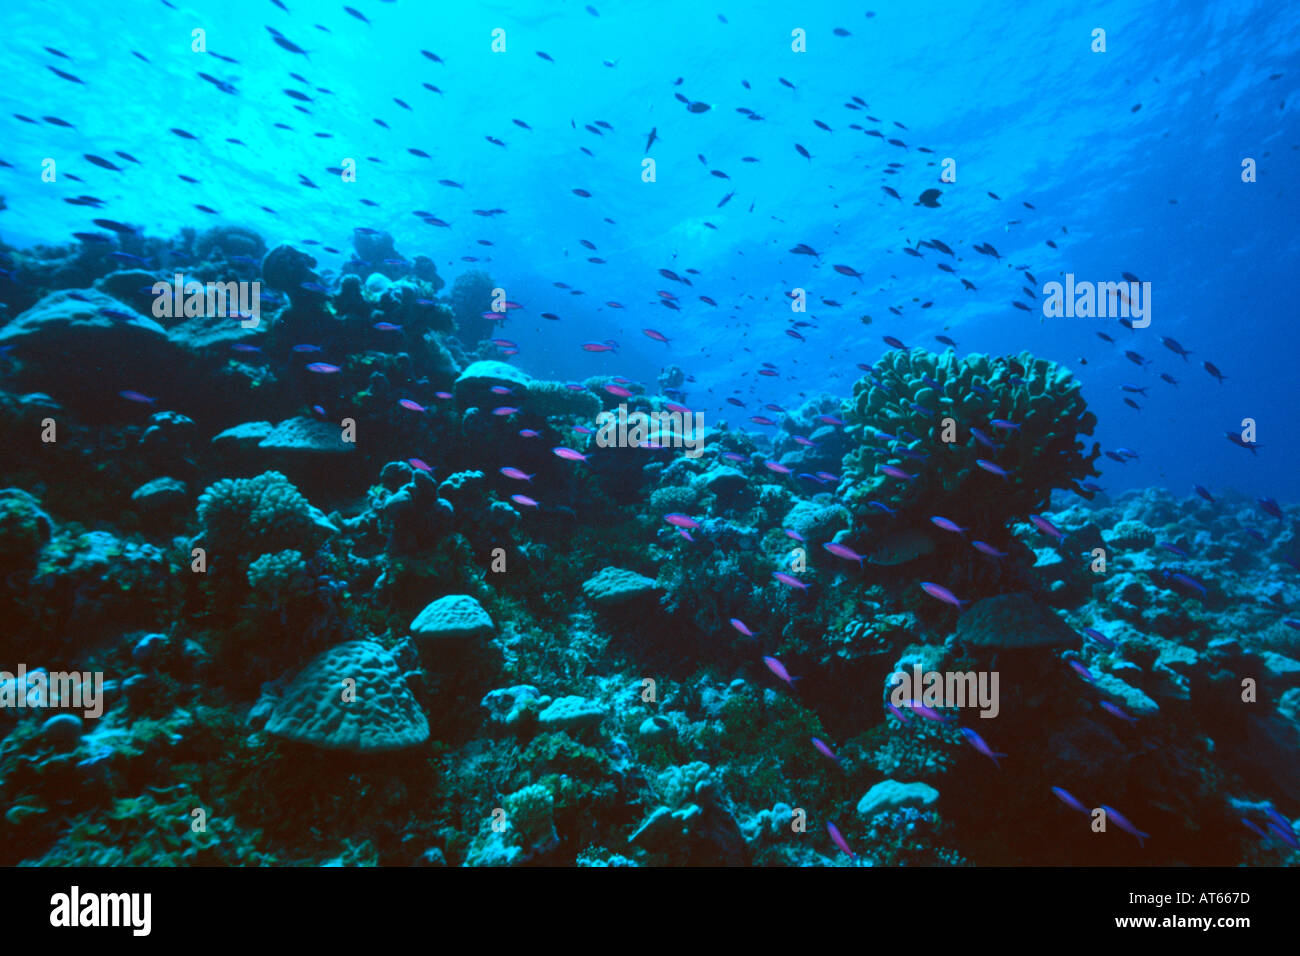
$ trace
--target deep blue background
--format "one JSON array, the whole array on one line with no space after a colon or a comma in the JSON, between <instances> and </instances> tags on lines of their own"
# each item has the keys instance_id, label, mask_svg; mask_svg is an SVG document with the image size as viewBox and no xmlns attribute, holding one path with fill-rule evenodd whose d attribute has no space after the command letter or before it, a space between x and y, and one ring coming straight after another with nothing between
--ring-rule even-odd
<instances>
[{"instance_id":1,"label":"deep blue background","mask_svg":"<svg viewBox=\"0 0 1300 956\"><path fill-rule=\"evenodd\" d=\"M848 394L859 363L876 361L886 334L934 348L933 334L949 333L965 351L1032 352L1068 364L1083 381L1104 448L1136 448L1140 462L1105 466L1107 489L1160 483L1184 493L1192 482L1294 500L1300 496L1294 397L1296 234L1297 87L1300 5L1276 3L1185 4L1099 3L1076 15L1055 2L878 4L797 3L596 2L597 17L575 2L492 3L353 0L372 25L350 18L338 3L285 0L291 15L266 0L201 0L174 11L156 0L46 4L17 0L0 9L6 71L0 101L0 188L10 208L0 216L0 236L13 245L61 240L99 215L133 222L159 234L224 222L254 226L272 243L313 238L347 251L354 225L391 230L403 255L430 254L449 283L478 254L511 299L524 304L501 332L524 347L517 361L532 374L575 379L603 371L649 382L669 359L696 376L691 405L742 422L722 397L795 405L801 393ZM1100 319L1048 319L1010 307L1024 280L1007 266L1027 265L1041 284L1065 272L1097 282L1131 271L1154 285L1153 325L1138 333ZM977 293L936 269L937 252L911 259L901 247L924 237L946 241ZM782 293L795 285L844 305L793 317ZM1261 450L1255 457L1223 439L1247 415L1258 420ZM121 174L95 168L80 157L122 149L142 160ZM646 134L656 127L657 183L640 180ZM1140 412L1123 405L1122 383L1153 386ZM43 157L87 181L40 182ZM611 337L623 344L619 355L583 353L579 343ZM356 157L360 181L346 185L324 170ZM699 269L692 289L659 278L658 269ZM309 60L272 44L268 24L309 51ZM109 201L99 213L60 201L83 192ZM192 28L207 30L207 48L240 63L190 51ZM77 128L19 123L10 114L62 117ZM1187 365L1158 342L1168 334L1196 353ZM801 343L782 334L792 317L814 321ZM931 185L943 189L940 210L911 205ZM936 183L941 158L957 159L957 184ZM309 91L311 116L295 110L284 88ZM903 140L906 150L848 128L852 122ZM201 70L239 88L233 97L196 77ZM453 226L434 230L410 214L429 210ZM1258 183L1241 183L1242 158L1258 161ZM823 253L821 263L786 251L801 241ZM680 295L681 313L660 307L658 289ZM673 93L713 105L707 113L689 113ZM1208 357L1229 377L1220 386L1198 364ZM807 30L807 53L791 52L791 29ZM1123 358L1124 347L1156 360L1143 370ZM1093 28L1107 30L1107 52L1090 51ZM507 30L505 54L489 49L494 27ZM781 379L756 377L761 360L777 363ZM1001 263L970 251L983 241L999 249ZM852 264L865 282L833 273L831 263ZM670 348L642 336L643 326L668 334ZM55 77L47 64L80 76L85 86ZM583 128L599 119L614 127L598 137ZM587 292L579 298L551 286L558 280ZM500 207L509 212L488 220L470 211ZM844 108L854 94L870 104L866 112ZM1178 389L1157 380L1162 370L1180 379ZM322 188L299 187L299 171Z\"/></svg>"}]
</instances>

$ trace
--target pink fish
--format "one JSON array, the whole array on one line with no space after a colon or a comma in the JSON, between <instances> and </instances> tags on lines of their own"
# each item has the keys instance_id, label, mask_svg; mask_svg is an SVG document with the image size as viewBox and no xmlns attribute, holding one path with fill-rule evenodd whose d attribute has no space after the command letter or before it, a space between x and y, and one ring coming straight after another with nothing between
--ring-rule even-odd
<instances>
[{"instance_id":1,"label":"pink fish","mask_svg":"<svg viewBox=\"0 0 1300 956\"><path fill-rule=\"evenodd\" d=\"M1009 553L1000 551L986 542L976 540L971 542L973 547L982 553L995 558L1005 558Z\"/></svg>"},{"instance_id":2,"label":"pink fish","mask_svg":"<svg viewBox=\"0 0 1300 956\"><path fill-rule=\"evenodd\" d=\"M535 438L540 437L540 434L537 430L525 428L519 430L519 436L526 438Z\"/></svg>"},{"instance_id":3,"label":"pink fish","mask_svg":"<svg viewBox=\"0 0 1300 956\"><path fill-rule=\"evenodd\" d=\"M129 390L125 390L118 393L120 397L128 401L143 404L154 404L157 399L146 396L138 391Z\"/></svg>"},{"instance_id":4,"label":"pink fish","mask_svg":"<svg viewBox=\"0 0 1300 956\"><path fill-rule=\"evenodd\" d=\"M682 414L691 414L691 410L683 405L669 402L665 404L665 408L670 411Z\"/></svg>"},{"instance_id":5,"label":"pink fish","mask_svg":"<svg viewBox=\"0 0 1300 956\"><path fill-rule=\"evenodd\" d=\"M743 462L747 460L745 456L735 452L725 452L721 455L724 459L735 462Z\"/></svg>"},{"instance_id":6,"label":"pink fish","mask_svg":"<svg viewBox=\"0 0 1300 956\"><path fill-rule=\"evenodd\" d=\"M814 736L811 741L815 749L834 762L839 763L839 758L825 742Z\"/></svg>"},{"instance_id":7,"label":"pink fish","mask_svg":"<svg viewBox=\"0 0 1300 956\"><path fill-rule=\"evenodd\" d=\"M397 403L404 408L416 412L425 412L426 408L413 400L407 399L402 399Z\"/></svg>"},{"instance_id":8,"label":"pink fish","mask_svg":"<svg viewBox=\"0 0 1300 956\"><path fill-rule=\"evenodd\" d=\"M764 663L775 676L793 689L793 679L784 666L776 657L764 656L762 659Z\"/></svg>"},{"instance_id":9,"label":"pink fish","mask_svg":"<svg viewBox=\"0 0 1300 956\"><path fill-rule=\"evenodd\" d=\"M670 524L678 528L697 529L700 527L699 523L694 519L682 513L669 513L664 516L664 520Z\"/></svg>"},{"instance_id":10,"label":"pink fish","mask_svg":"<svg viewBox=\"0 0 1300 956\"><path fill-rule=\"evenodd\" d=\"M773 426L777 424L774 420L766 416L751 416L749 421L762 426Z\"/></svg>"},{"instance_id":11,"label":"pink fish","mask_svg":"<svg viewBox=\"0 0 1300 956\"><path fill-rule=\"evenodd\" d=\"M613 347L607 344L599 342L586 342L581 345L582 350L594 353L615 351Z\"/></svg>"},{"instance_id":12,"label":"pink fish","mask_svg":"<svg viewBox=\"0 0 1300 956\"><path fill-rule=\"evenodd\" d=\"M488 341L494 345L503 348L517 349L518 345L514 341L502 338L493 338Z\"/></svg>"},{"instance_id":13,"label":"pink fish","mask_svg":"<svg viewBox=\"0 0 1300 956\"><path fill-rule=\"evenodd\" d=\"M880 471L887 476L907 480L912 480L914 476L900 468L890 465L882 465L878 467Z\"/></svg>"},{"instance_id":14,"label":"pink fish","mask_svg":"<svg viewBox=\"0 0 1300 956\"><path fill-rule=\"evenodd\" d=\"M797 443L805 447L815 447L815 443L806 437L799 435L793 435L793 440Z\"/></svg>"},{"instance_id":15,"label":"pink fish","mask_svg":"<svg viewBox=\"0 0 1300 956\"><path fill-rule=\"evenodd\" d=\"M400 331L402 327L401 325L383 321L372 324L374 329L385 332Z\"/></svg>"},{"instance_id":16,"label":"pink fish","mask_svg":"<svg viewBox=\"0 0 1300 956\"><path fill-rule=\"evenodd\" d=\"M736 630L744 636L753 638L755 636L747 625L741 620L733 617L729 622L735 630Z\"/></svg>"},{"instance_id":17,"label":"pink fish","mask_svg":"<svg viewBox=\"0 0 1300 956\"><path fill-rule=\"evenodd\" d=\"M1072 658L1068 662L1072 669L1087 681L1094 682L1095 678L1087 667L1077 660Z\"/></svg>"},{"instance_id":18,"label":"pink fish","mask_svg":"<svg viewBox=\"0 0 1300 956\"><path fill-rule=\"evenodd\" d=\"M839 830L833 822L827 822L827 829L832 840L839 849L852 858L856 858L856 854L852 850Z\"/></svg>"},{"instance_id":19,"label":"pink fish","mask_svg":"<svg viewBox=\"0 0 1300 956\"><path fill-rule=\"evenodd\" d=\"M591 429L585 426L575 425L572 430L576 433L582 435L590 435L595 433Z\"/></svg>"},{"instance_id":20,"label":"pink fish","mask_svg":"<svg viewBox=\"0 0 1300 956\"><path fill-rule=\"evenodd\" d=\"M624 398L629 397L633 394L629 389L619 385L606 385L602 387L607 393L616 397Z\"/></svg>"},{"instance_id":21,"label":"pink fish","mask_svg":"<svg viewBox=\"0 0 1300 956\"><path fill-rule=\"evenodd\" d=\"M832 554L843 559L857 561L862 566L863 557L852 549L845 545L834 542L828 542L823 544L823 548Z\"/></svg>"},{"instance_id":22,"label":"pink fish","mask_svg":"<svg viewBox=\"0 0 1300 956\"><path fill-rule=\"evenodd\" d=\"M964 606L966 602L960 600L948 589L940 585L929 582L922 582L921 587L930 595L961 610Z\"/></svg>"},{"instance_id":23,"label":"pink fish","mask_svg":"<svg viewBox=\"0 0 1300 956\"><path fill-rule=\"evenodd\" d=\"M643 328L642 331L647 337L665 344L669 344L669 339L662 333L654 329L648 328Z\"/></svg>"},{"instance_id":24,"label":"pink fish","mask_svg":"<svg viewBox=\"0 0 1300 956\"><path fill-rule=\"evenodd\" d=\"M797 531L790 529L783 529L784 533L790 538L796 541L803 543L805 542L805 538Z\"/></svg>"},{"instance_id":25,"label":"pink fish","mask_svg":"<svg viewBox=\"0 0 1300 956\"><path fill-rule=\"evenodd\" d=\"M426 472L430 472L433 470L431 466L421 459L417 458L411 458L407 460L410 465L418 470Z\"/></svg>"},{"instance_id":26,"label":"pink fish","mask_svg":"<svg viewBox=\"0 0 1300 956\"><path fill-rule=\"evenodd\" d=\"M823 414L816 417L818 421L834 426L842 426L846 423L839 417L827 414Z\"/></svg>"},{"instance_id":27,"label":"pink fish","mask_svg":"<svg viewBox=\"0 0 1300 956\"><path fill-rule=\"evenodd\" d=\"M838 482L840 480L839 476L829 472L823 471L818 471L814 475L824 481Z\"/></svg>"},{"instance_id":28,"label":"pink fish","mask_svg":"<svg viewBox=\"0 0 1300 956\"><path fill-rule=\"evenodd\" d=\"M510 406L501 406L492 410L491 415L502 417L509 417L519 412L519 408Z\"/></svg>"},{"instance_id":29,"label":"pink fish","mask_svg":"<svg viewBox=\"0 0 1300 956\"><path fill-rule=\"evenodd\" d=\"M894 715L901 723L906 724L910 723L910 719L904 711L892 703L886 704L886 709Z\"/></svg>"},{"instance_id":30,"label":"pink fish","mask_svg":"<svg viewBox=\"0 0 1300 956\"><path fill-rule=\"evenodd\" d=\"M1105 811L1108 819L1114 821L1117 826L1121 829L1137 838L1141 848L1144 844L1143 841L1151 835L1143 832L1139 830L1121 814L1113 808L1107 805L1101 805L1101 809Z\"/></svg>"},{"instance_id":31,"label":"pink fish","mask_svg":"<svg viewBox=\"0 0 1300 956\"><path fill-rule=\"evenodd\" d=\"M438 391L434 393L436 398L440 400L449 400L453 398L453 394L449 392L445 391Z\"/></svg>"},{"instance_id":32,"label":"pink fish","mask_svg":"<svg viewBox=\"0 0 1300 956\"><path fill-rule=\"evenodd\" d=\"M504 386L493 386L490 390L493 394L500 395L508 395L513 393L511 388Z\"/></svg>"},{"instance_id":33,"label":"pink fish","mask_svg":"<svg viewBox=\"0 0 1300 956\"><path fill-rule=\"evenodd\" d=\"M553 453L561 458L572 461L588 461L587 456L573 449L562 446L558 446L552 449Z\"/></svg>"},{"instance_id":34,"label":"pink fish","mask_svg":"<svg viewBox=\"0 0 1300 956\"><path fill-rule=\"evenodd\" d=\"M953 719L942 714L930 707L916 700L906 700L902 706L905 710L909 710L929 720L937 722L947 722Z\"/></svg>"},{"instance_id":35,"label":"pink fish","mask_svg":"<svg viewBox=\"0 0 1300 956\"><path fill-rule=\"evenodd\" d=\"M773 577L779 582L798 589L805 589L809 586L792 575L782 572L774 572Z\"/></svg>"},{"instance_id":36,"label":"pink fish","mask_svg":"<svg viewBox=\"0 0 1300 956\"><path fill-rule=\"evenodd\" d=\"M511 495L511 500L523 506L532 507L538 507L538 503L530 497L520 494Z\"/></svg>"},{"instance_id":37,"label":"pink fish","mask_svg":"<svg viewBox=\"0 0 1300 956\"><path fill-rule=\"evenodd\" d=\"M326 363L311 363L306 366L306 369L311 372L321 374L331 374L341 371L340 367Z\"/></svg>"},{"instance_id":38,"label":"pink fish","mask_svg":"<svg viewBox=\"0 0 1300 956\"><path fill-rule=\"evenodd\" d=\"M930 519L933 524L942 529L956 533L964 534L967 529L962 528L949 519L939 516L932 516Z\"/></svg>"},{"instance_id":39,"label":"pink fish","mask_svg":"<svg viewBox=\"0 0 1300 956\"><path fill-rule=\"evenodd\" d=\"M959 728L960 732L964 735L968 742L980 753L990 757L1000 770L999 758L1007 756L1005 753L998 752L994 752L978 733L969 728Z\"/></svg>"},{"instance_id":40,"label":"pink fish","mask_svg":"<svg viewBox=\"0 0 1300 956\"><path fill-rule=\"evenodd\" d=\"M1038 515L1030 515L1029 520L1040 532L1053 538L1059 542L1063 541L1064 535L1058 528L1045 518Z\"/></svg>"},{"instance_id":41,"label":"pink fish","mask_svg":"<svg viewBox=\"0 0 1300 956\"><path fill-rule=\"evenodd\" d=\"M500 473L509 478L517 480L531 481L534 476L525 473L521 470L513 467L503 467L499 469Z\"/></svg>"},{"instance_id":42,"label":"pink fish","mask_svg":"<svg viewBox=\"0 0 1300 956\"><path fill-rule=\"evenodd\" d=\"M1137 724L1137 719L1129 715L1117 706L1106 701L1101 701L1099 706L1108 713L1131 724Z\"/></svg>"},{"instance_id":43,"label":"pink fish","mask_svg":"<svg viewBox=\"0 0 1300 956\"><path fill-rule=\"evenodd\" d=\"M1009 478L1009 473L1000 466L993 462L983 459L976 459L977 466L990 473L1005 478Z\"/></svg>"},{"instance_id":44,"label":"pink fish","mask_svg":"<svg viewBox=\"0 0 1300 956\"><path fill-rule=\"evenodd\" d=\"M683 528L677 528L678 532L680 536L689 542L694 543L695 540L687 530Z\"/></svg>"},{"instance_id":45,"label":"pink fish","mask_svg":"<svg viewBox=\"0 0 1300 956\"><path fill-rule=\"evenodd\" d=\"M785 475L791 475L791 469L778 462L771 460L765 460L763 463L766 468L775 473Z\"/></svg>"}]
</instances>

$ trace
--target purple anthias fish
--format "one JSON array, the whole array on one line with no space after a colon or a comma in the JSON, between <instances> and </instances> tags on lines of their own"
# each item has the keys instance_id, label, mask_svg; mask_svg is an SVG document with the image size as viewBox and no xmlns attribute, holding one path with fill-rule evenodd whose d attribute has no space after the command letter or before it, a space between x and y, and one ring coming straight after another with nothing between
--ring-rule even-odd
<instances>
[{"instance_id":1,"label":"purple anthias fish","mask_svg":"<svg viewBox=\"0 0 1300 956\"><path fill-rule=\"evenodd\" d=\"M733 618L729 620L729 622L733 628L746 637L754 638L754 634L744 622L737 618Z\"/></svg>"},{"instance_id":2,"label":"purple anthias fish","mask_svg":"<svg viewBox=\"0 0 1300 956\"><path fill-rule=\"evenodd\" d=\"M1289 826L1283 827L1274 822L1269 822L1268 827L1269 831L1293 849L1300 849L1300 840L1297 839L1293 829Z\"/></svg>"},{"instance_id":3,"label":"purple anthias fish","mask_svg":"<svg viewBox=\"0 0 1300 956\"><path fill-rule=\"evenodd\" d=\"M812 745L822 754L833 761L839 764L839 758L825 742L815 736L811 738Z\"/></svg>"},{"instance_id":4,"label":"purple anthias fish","mask_svg":"<svg viewBox=\"0 0 1300 956\"><path fill-rule=\"evenodd\" d=\"M1119 707L1106 701L1103 701L1098 705L1109 714L1130 723L1137 724L1137 719L1126 713Z\"/></svg>"},{"instance_id":5,"label":"purple anthias fish","mask_svg":"<svg viewBox=\"0 0 1300 956\"><path fill-rule=\"evenodd\" d=\"M910 723L910 717L908 717L906 713L891 702L886 705L886 709L896 717L898 718L901 723L906 724Z\"/></svg>"},{"instance_id":6,"label":"purple anthias fish","mask_svg":"<svg viewBox=\"0 0 1300 956\"><path fill-rule=\"evenodd\" d=\"M1269 834L1247 819L1243 817L1239 818L1241 823L1262 839L1269 840Z\"/></svg>"},{"instance_id":7,"label":"purple anthias fish","mask_svg":"<svg viewBox=\"0 0 1300 956\"><path fill-rule=\"evenodd\" d=\"M974 548L984 554L996 558L1003 558L1008 557L1008 552L1000 551L986 542L976 540L971 542Z\"/></svg>"},{"instance_id":8,"label":"purple anthias fish","mask_svg":"<svg viewBox=\"0 0 1300 956\"><path fill-rule=\"evenodd\" d=\"M1093 640L1110 650L1116 650L1116 644L1112 641L1093 628L1084 628L1082 633Z\"/></svg>"},{"instance_id":9,"label":"purple anthias fish","mask_svg":"<svg viewBox=\"0 0 1300 956\"><path fill-rule=\"evenodd\" d=\"M827 829L832 840L839 849L852 858L856 858L856 854L852 850L839 830L833 822L827 822Z\"/></svg>"},{"instance_id":10,"label":"purple anthias fish","mask_svg":"<svg viewBox=\"0 0 1300 956\"><path fill-rule=\"evenodd\" d=\"M882 465L878 467L882 473L890 477L898 478L911 481L914 476L895 466L889 465Z\"/></svg>"},{"instance_id":11,"label":"purple anthias fish","mask_svg":"<svg viewBox=\"0 0 1300 956\"><path fill-rule=\"evenodd\" d=\"M793 689L793 679L784 666L776 657L765 656L761 659L767 667L775 676Z\"/></svg>"},{"instance_id":12,"label":"purple anthias fish","mask_svg":"<svg viewBox=\"0 0 1300 956\"><path fill-rule=\"evenodd\" d=\"M1064 535L1057 527L1044 517L1037 515L1031 515L1029 520L1040 532L1053 538L1059 542L1063 541Z\"/></svg>"},{"instance_id":13,"label":"purple anthias fish","mask_svg":"<svg viewBox=\"0 0 1300 956\"><path fill-rule=\"evenodd\" d=\"M1107 805L1102 805L1101 808L1106 812L1107 818L1114 821L1121 829L1137 838L1140 847L1144 846L1144 839L1149 837L1150 835L1139 830L1121 814L1113 808Z\"/></svg>"},{"instance_id":14,"label":"purple anthias fish","mask_svg":"<svg viewBox=\"0 0 1300 956\"><path fill-rule=\"evenodd\" d=\"M1070 793L1064 789L1059 787L1052 787L1051 790L1065 805L1086 815L1090 814L1089 808L1087 808Z\"/></svg>"},{"instance_id":15,"label":"purple anthias fish","mask_svg":"<svg viewBox=\"0 0 1300 956\"><path fill-rule=\"evenodd\" d=\"M847 560L851 560L855 561L861 565L863 561L863 556L847 546L833 542L828 542L823 544L824 549L836 556Z\"/></svg>"},{"instance_id":16,"label":"purple anthias fish","mask_svg":"<svg viewBox=\"0 0 1300 956\"><path fill-rule=\"evenodd\" d=\"M903 702L903 709L911 711L929 720L937 722L950 722L953 718L940 714L939 712L917 700L908 700Z\"/></svg>"},{"instance_id":17,"label":"purple anthias fish","mask_svg":"<svg viewBox=\"0 0 1300 956\"><path fill-rule=\"evenodd\" d=\"M783 529L783 531L790 539L804 543L805 541L804 537L797 531L790 529Z\"/></svg>"},{"instance_id":18,"label":"purple anthias fish","mask_svg":"<svg viewBox=\"0 0 1300 956\"><path fill-rule=\"evenodd\" d=\"M965 603L959 599L948 589L940 585L930 582L921 582L922 588L930 595L961 610Z\"/></svg>"},{"instance_id":19,"label":"purple anthias fish","mask_svg":"<svg viewBox=\"0 0 1300 956\"><path fill-rule=\"evenodd\" d=\"M804 582L793 576L784 572L774 572L773 577L779 582L791 587L801 589L805 589L809 586Z\"/></svg>"},{"instance_id":20,"label":"purple anthias fish","mask_svg":"<svg viewBox=\"0 0 1300 956\"><path fill-rule=\"evenodd\" d=\"M1086 666L1076 659L1070 659L1068 662L1071 668L1075 670L1081 677L1090 682L1095 681L1095 677Z\"/></svg>"},{"instance_id":21,"label":"purple anthias fish","mask_svg":"<svg viewBox=\"0 0 1300 956\"><path fill-rule=\"evenodd\" d=\"M997 476L1005 479L1009 479L1009 472L993 462L985 459L977 459L976 464L982 469Z\"/></svg>"},{"instance_id":22,"label":"purple anthias fish","mask_svg":"<svg viewBox=\"0 0 1300 956\"><path fill-rule=\"evenodd\" d=\"M986 434L979 429L972 427L971 432L976 441L993 451L997 451L998 447Z\"/></svg>"},{"instance_id":23,"label":"purple anthias fish","mask_svg":"<svg viewBox=\"0 0 1300 956\"><path fill-rule=\"evenodd\" d=\"M964 735L968 742L980 753L990 757L1000 770L999 758L1008 756L1004 753L993 751L987 743L977 732L969 728L959 728L960 732Z\"/></svg>"},{"instance_id":24,"label":"purple anthias fish","mask_svg":"<svg viewBox=\"0 0 1300 956\"><path fill-rule=\"evenodd\" d=\"M951 520L941 516L931 516L930 521L936 526L944 530L960 534L964 534L967 529L961 527Z\"/></svg>"}]
</instances>

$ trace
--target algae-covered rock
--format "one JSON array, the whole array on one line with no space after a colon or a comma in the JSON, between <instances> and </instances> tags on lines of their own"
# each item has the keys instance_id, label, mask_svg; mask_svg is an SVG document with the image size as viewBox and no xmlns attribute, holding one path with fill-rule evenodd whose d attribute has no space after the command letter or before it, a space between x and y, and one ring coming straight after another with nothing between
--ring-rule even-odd
<instances>
[{"instance_id":1,"label":"algae-covered rock","mask_svg":"<svg viewBox=\"0 0 1300 956\"><path fill-rule=\"evenodd\" d=\"M403 674L392 655L378 642L362 640L341 644L320 654L293 677L278 700L266 726L267 733L325 749L360 753L394 750L421 744L430 736L427 719L407 687Z\"/></svg>"},{"instance_id":2,"label":"algae-covered rock","mask_svg":"<svg viewBox=\"0 0 1300 956\"><path fill-rule=\"evenodd\" d=\"M1077 646L1081 638L1054 613L1023 592L986 598L976 602L963 613L957 624L956 639L969 648L985 648L1003 650L1038 649Z\"/></svg>"},{"instance_id":3,"label":"algae-covered rock","mask_svg":"<svg viewBox=\"0 0 1300 956\"><path fill-rule=\"evenodd\" d=\"M356 443L343 440L343 433L339 426L305 417L299 417L286 420L275 426L258 444L258 448L269 452L293 455L331 455L355 452Z\"/></svg>"},{"instance_id":4,"label":"algae-covered rock","mask_svg":"<svg viewBox=\"0 0 1300 956\"><path fill-rule=\"evenodd\" d=\"M538 724L544 731L579 731L596 727L608 716L607 711L599 705L574 694L558 698L538 714Z\"/></svg>"},{"instance_id":5,"label":"algae-covered rock","mask_svg":"<svg viewBox=\"0 0 1300 956\"><path fill-rule=\"evenodd\" d=\"M603 569L583 583L583 590L589 600L594 604L601 607L610 607L626 603L654 592L657 587L655 580L635 572L610 566Z\"/></svg>"},{"instance_id":6,"label":"algae-covered rock","mask_svg":"<svg viewBox=\"0 0 1300 956\"><path fill-rule=\"evenodd\" d=\"M487 613L473 597L466 595L447 595L427 605L411 625L411 634L417 641L430 644L451 641L469 641L491 637L495 632L495 626Z\"/></svg>"},{"instance_id":7,"label":"algae-covered rock","mask_svg":"<svg viewBox=\"0 0 1300 956\"><path fill-rule=\"evenodd\" d=\"M890 812L906 807L927 808L938 800L939 792L934 788L922 782L904 783L891 779L887 779L873 786L858 802L857 809L858 815L868 820L879 813Z\"/></svg>"}]
</instances>

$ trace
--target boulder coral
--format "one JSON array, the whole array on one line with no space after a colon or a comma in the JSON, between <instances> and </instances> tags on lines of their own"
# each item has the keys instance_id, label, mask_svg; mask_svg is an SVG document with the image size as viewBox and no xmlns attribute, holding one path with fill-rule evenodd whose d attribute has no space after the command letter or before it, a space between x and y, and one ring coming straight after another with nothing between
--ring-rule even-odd
<instances>
[{"instance_id":1,"label":"boulder coral","mask_svg":"<svg viewBox=\"0 0 1300 956\"><path fill-rule=\"evenodd\" d=\"M1097 418L1087 410L1080 384L1065 367L1024 353L1001 359L975 353L959 360L952 351L939 355L915 349L890 351L854 386L854 396L844 414L849 434L857 444L843 459L843 493L856 512L857 527L924 525L932 515L941 515L997 538L1009 520L1047 507L1053 489L1068 489L1089 498L1079 481L1097 474L1092 465L1100 453L1098 444L1087 454L1079 437L1092 434ZM910 477L890 476L884 469L897 469Z\"/></svg>"}]
</instances>

